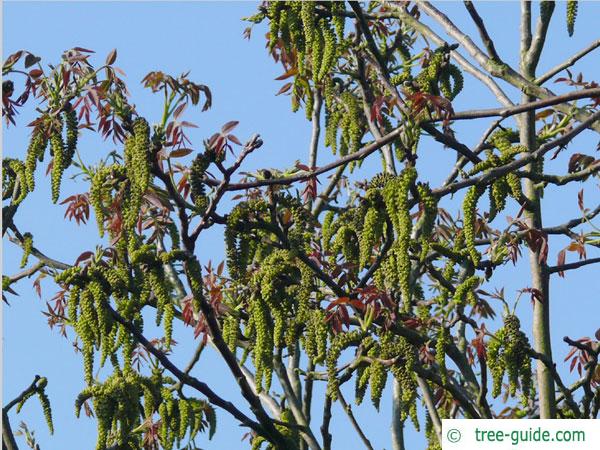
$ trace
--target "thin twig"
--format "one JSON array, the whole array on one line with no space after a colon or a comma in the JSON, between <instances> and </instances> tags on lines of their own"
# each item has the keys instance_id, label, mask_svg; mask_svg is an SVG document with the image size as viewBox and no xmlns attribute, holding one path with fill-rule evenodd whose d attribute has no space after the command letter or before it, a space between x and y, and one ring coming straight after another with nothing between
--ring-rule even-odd
<instances>
[{"instance_id":1,"label":"thin twig","mask_svg":"<svg viewBox=\"0 0 600 450\"><path fill-rule=\"evenodd\" d=\"M598 258L592 258L576 262L571 263L548 267L548 271L550 274L555 273L564 272L564 271L576 269L588 265L593 264L600 263L600 257Z\"/></svg>"},{"instance_id":2,"label":"thin twig","mask_svg":"<svg viewBox=\"0 0 600 450\"><path fill-rule=\"evenodd\" d=\"M487 50L490 57L498 62L502 62L502 61L497 52L494 43L489 34L483 20L477 11L472 1L463 1L464 4L468 12L476 26L479 32L481 38Z\"/></svg>"},{"instance_id":3,"label":"thin twig","mask_svg":"<svg viewBox=\"0 0 600 450\"><path fill-rule=\"evenodd\" d=\"M374 450L369 440L366 436L353 414L351 406L347 403L340 389L338 389L337 394L339 400L342 408L348 417L353 427L356 431L367 449L370 450Z\"/></svg>"},{"instance_id":4,"label":"thin twig","mask_svg":"<svg viewBox=\"0 0 600 450\"><path fill-rule=\"evenodd\" d=\"M331 446L332 436L329 431L329 427L332 415L331 411L332 403L331 398L327 395L325 398L323 410L323 419L321 427L321 432L323 439L323 450L331 450Z\"/></svg>"},{"instance_id":5,"label":"thin twig","mask_svg":"<svg viewBox=\"0 0 600 450\"><path fill-rule=\"evenodd\" d=\"M600 39L595 41L587 47L574 55L562 63L554 67L544 74L539 77L535 80L535 84L540 85L547 81L555 75L564 70L572 66L579 60L600 46Z\"/></svg>"}]
</instances>

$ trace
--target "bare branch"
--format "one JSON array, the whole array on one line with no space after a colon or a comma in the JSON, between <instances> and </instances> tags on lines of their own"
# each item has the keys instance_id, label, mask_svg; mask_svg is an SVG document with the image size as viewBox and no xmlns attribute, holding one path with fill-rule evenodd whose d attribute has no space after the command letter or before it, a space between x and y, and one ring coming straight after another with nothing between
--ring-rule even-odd
<instances>
[{"instance_id":1,"label":"bare branch","mask_svg":"<svg viewBox=\"0 0 600 450\"><path fill-rule=\"evenodd\" d=\"M423 378L418 375L416 378L418 385L421 389L423 400L426 406L428 412L431 418L432 422L439 443L443 442L442 441L442 424L439 416L437 412L436 406L429 386Z\"/></svg>"},{"instance_id":2,"label":"bare branch","mask_svg":"<svg viewBox=\"0 0 600 450\"><path fill-rule=\"evenodd\" d=\"M563 395L567 404L576 417L580 417L581 413L574 400L571 392L563 383L561 378L556 369L554 362L545 355L537 352L530 348L527 351L531 357L540 361L547 367L557 385L559 389Z\"/></svg>"},{"instance_id":3,"label":"bare branch","mask_svg":"<svg viewBox=\"0 0 600 450\"><path fill-rule=\"evenodd\" d=\"M526 72L535 72L545 43L547 33L552 16L555 8L555 2L546 1L540 3L540 14L537 22L535 34L532 42L524 58L525 64L528 69Z\"/></svg>"},{"instance_id":4,"label":"bare branch","mask_svg":"<svg viewBox=\"0 0 600 450\"><path fill-rule=\"evenodd\" d=\"M476 110L458 112L449 117L450 120L464 120L477 119L489 117L498 117L505 118L525 112L565 103L576 99L600 97L600 88L593 88L575 91L565 94L559 95L541 100L531 102L518 105L512 107ZM429 120L432 122L441 121L443 118L436 118Z\"/></svg>"},{"instance_id":5,"label":"bare branch","mask_svg":"<svg viewBox=\"0 0 600 450\"><path fill-rule=\"evenodd\" d=\"M481 17L478 13L472 1L463 1L464 4L471 17L476 25L477 29L490 57L498 62L502 61L497 52L494 45L493 41L489 35L484 23Z\"/></svg>"},{"instance_id":6,"label":"bare branch","mask_svg":"<svg viewBox=\"0 0 600 450\"><path fill-rule=\"evenodd\" d=\"M535 84L541 85L547 81L560 72L572 66L579 60L600 46L600 39L595 41L587 47L572 56L568 59L562 63L554 67L544 74L539 77L535 80Z\"/></svg>"},{"instance_id":7,"label":"bare branch","mask_svg":"<svg viewBox=\"0 0 600 450\"><path fill-rule=\"evenodd\" d=\"M331 446L332 436L329 431L329 427L332 415L331 413L332 401L330 397L326 394L325 398L323 410L323 419L321 427L321 431L323 439L323 450L331 450Z\"/></svg>"},{"instance_id":8,"label":"bare branch","mask_svg":"<svg viewBox=\"0 0 600 450\"><path fill-rule=\"evenodd\" d=\"M338 388L337 396L344 411L348 417L354 429L355 429L364 445L369 450L374 450L369 440L366 436L353 414L351 406L347 403L340 389Z\"/></svg>"},{"instance_id":9,"label":"bare branch","mask_svg":"<svg viewBox=\"0 0 600 450\"><path fill-rule=\"evenodd\" d=\"M562 272L579 268L591 264L600 263L600 257L598 258L592 258L584 260L566 264L548 267L549 274L555 273Z\"/></svg>"},{"instance_id":10,"label":"bare branch","mask_svg":"<svg viewBox=\"0 0 600 450\"><path fill-rule=\"evenodd\" d=\"M291 410L295 420L303 429L301 432L303 438L312 450L321 450L321 448L315 437L309 427L306 419L303 414L301 405L296 396L293 390L285 368L281 361L281 356L279 354L274 356L273 360L275 373L276 373L286 397L287 402Z\"/></svg>"},{"instance_id":11,"label":"bare branch","mask_svg":"<svg viewBox=\"0 0 600 450\"><path fill-rule=\"evenodd\" d=\"M528 178L537 182L549 183L554 185L559 186L575 181L579 181L584 180L590 176L600 172L600 162L595 162L585 169L562 176L558 175L542 174L537 174L530 171L518 171L517 174L519 177Z\"/></svg>"}]
</instances>

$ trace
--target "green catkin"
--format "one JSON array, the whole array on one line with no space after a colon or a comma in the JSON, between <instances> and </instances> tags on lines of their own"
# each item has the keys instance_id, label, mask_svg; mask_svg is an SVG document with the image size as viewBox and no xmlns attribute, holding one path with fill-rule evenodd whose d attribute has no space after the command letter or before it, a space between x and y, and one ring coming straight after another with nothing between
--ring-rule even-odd
<instances>
[{"instance_id":1,"label":"green catkin","mask_svg":"<svg viewBox=\"0 0 600 450\"><path fill-rule=\"evenodd\" d=\"M489 190L490 206L490 211L488 219L489 223L497 216L497 214L504 210L506 206L506 199L510 189L505 177L501 177L492 183Z\"/></svg>"},{"instance_id":2,"label":"green catkin","mask_svg":"<svg viewBox=\"0 0 600 450\"><path fill-rule=\"evenodd\" d=\"M12 190L14 187L17 180L19 189L18 192L19 195L15 198L13 198L13 205L18 205L25 199L29 192L27 185L27 177L25 164L21 161L17 159L9 159L7 158L3 160L3 171L7 172L5 167L4 169L4 162L8 162L9 167L11 171L15 174L15 178L12 183L10 190L9 189L5 198L9 198L13 194Z\"/></svg>"},{"instance_id":3,"label":"green catkin","mask_svg":"<svg viewBox=\"0 0 600 450\"><path fill-rule=\"evenodd\" d=\"M322 33L323 31L324 47L322 59L318 72L317 82L320 82L331 70L335 62L336 52L336 36L328 21L322 21L320 22Z\"/></svg>"},{"instance_id":4,"label":"green catkin","mask_svg":"<svg viewBox=\"0 0 600 450\"><path fill-rule=\"evenodd\" d=\"M164 323L165 343L165 347L168 351L171 347L173 330L173 322L175 313L175 309L173 304L170 301L165 304L164 309L164 319L163 317Z\"/></svg>"},{"instance_id":5,"label":"green catkin","mask_svg":"<svg viewBox=\"0 0 600 450\"><path fill-rule=\"evenodd\" d=\"M369 381L371 396L371 400L375 408L379 411L379 406L382 394L386 384L387 378L387 370L381 362L376 359L370 364ZM374 357L378 356L377 346L375 346L368 352L369 356Z\"/></svg>"},{"instance_id":6,"label":"green catkin","mask_svg":"<svg viewBox=\"0 0 600 450\"><path fill-rule=\"evenodd\" d=\"M179 426L177 435L179 440L181 440L184 438L189 426L192 410L190 403L186 399L182 399L178 401L179 405Z\"/></svg>"},{"instance_id":7,"label":"green catkin","mask_svg":"<svg viewBox=\"0 0 600 450\"><path fill-rule=\"evenodd\" d=\"M417 187L419 197L423 207L423 224L421 228L420 243L421 241L421 250L420 261L424 261L428 254L432 232L434 228L438 209L437 207L438 203L437 197L433 196L430 188L428 184L419 184Z\"/></svg>"},{"instance_id":8,"label":"green catkin","mask_svg":"<svg viewBox=\"0 0 600 450\"><path fill-rule=\"evenodd\" d=\"M77 322L77 312L79 304L81 289L79 286L72 286L69 292L69 296L67 306L67 312L68 318L72 326L75 327Z\"/></svg>"},{"instance_id":9,"label":"green catkin","mask_svg":"<svg viewBox=\"0 0 600 450\"><path fill-rule=\"evenodd\" d=\"M269 318L270 318L268 307L262 299L259 297L253 300L251 304L251 312L255 327L256 337L253 355L253 362L256 369L256 386L258 392L262 392L264 386L265 390L268 391L271 383L272 365L274 346L272 330Z\"/></svg>"},{"instance_id":10,"label":"green catkin","mask_svg":"<svg viewBox=\"0 0 600 450\"><path fill-rule=\"evenodd\" d=\"M27 232L23 234L23 240L22 244L23 248L23 254L20 265L20 268L24 268L28 263L28 259L33 249L33 237L31 233Z\"/></svg>"},{"instance_id":11,"label":"green catkin","mask_svg":"<svg viewBox=\"0 0 600 450\"><path fill-rule=\"evenodd\" d=\"M461 71L456 65L452 64L448 64L446 72L449 77L453 79L453 87L449 99L452 100L462 91L464 83L464 79Z\"/></svg>"},{"instance_id":12,"label":"green catkin","mask_svg":"<svg viewBox=\"0 0 600 450\"><path fill-rule=\"evenodd\" d=\"M578 0L567 0L566 5L567 28L568 34L570 37L573 35L578 8Z\"/></svg>"},{"instance_id":13,"label":"green catkin","mask_svg":"<svg viewBox=\"0 0 600 450\"><path fill-rule=\"evenodd\" d=\"M279 24L278 26L280 38L287 47L289 47L290 41L290 36L288 23L289 19L289 9L284 8L280 10L279 19Z\"/></svg>"},{"instance_id":14,"label":"green catkin","mask_svg":"<svg viewBox=\"0 0 600 450\"><path fill-rule=\"evenodd\" d=\"M342 122L341 126L342 130L342 142L344 146L340 148L340 155L344 156L349 153L356 153L360 148L363 132L361 123L361 110L358 99L350 91L344 91L341 96L341 100L346 109L346 113L342 116Z\"/></svg>"},{"instance_id":15,"label":"green catkin","mask_svg":"<svg viewBox=\"0 0 600 450\"><path fill-rule=\"evenodd\" d=\"M100 237L104 237L104 222L106 217L104 211L103 203L104 185L107 173L105 169L101 167L93 174L90 189L90 202L93 207Z\"/></svg>"},{"instance_id":16,"label":"green catkin","mask_svg":"<svg viewBox=\"0 0 600 450\"><path fill-rule=\"evenodd\" d=\"M337 378L337 362L343 350L344 350L353 345L358 345L364 337L365 333L361 330L354 330L346 333L339 333L333 338L328 351L326 360L328 376L327 394L334 402L337 398L337 393L339 386L339 381Z\"/></svg>"},{"instance_id":17,"label":"green catkin","mask_svg":"<svg viewBox=\"0 0 600 450\"><path fill-rule=\"evenodd\" d=\"M472 261L474 265L478 265L481 259L481 255L477 250L475 246L475 235L476 213L477 202L486 189L477 185L468 189L463 201L463 213L465 244Z\"/></svg>"},{"instance_id":18,"label":"green catkin","mask_svg":"<svg viewBox=\"0 0 600 450\"><path fill-rule=\"evenodd\" d=\"M61 117L59 129L54 131L50 138L50 144L53 155L53 159L51 175L51 185L52 199L53 203L57 203L60 193L60 189L62 177L65 167L66 158L65 151L65 147L62 136L62 119Z\"/></svg>"},{"instance_id":19,"label":"green catkin","mask_svg":"<svg viewBox=\"0 0 600 450\"><path fill-rule=\"evenodd\" d=\"M64 167L67 168L70 166L76 151L78 136L78 123L76 111L69 105L69 109L64 113L64 117L66 130L66 134L64 163Z\"/></svg>"},{"instance_id":20,"label":"green catkin","mask_svg":"<svg viewBox=\"0 0 600 450\"><path fill-rule=\"evenodd\" d=\"M304 346L308 356L310 357L314 364L319 364L325 361L327 349L327 345L328 331L325 314L322 310L317 309L312 312L308 323L304 340Z\"/></svg>"},{"instance_id":21,"label":"green catkin","mask_svg":"<svg viewBox=\"0 0 600 450\"><path fill-rule=\"evenodd\" d=\"M315 7L315 3L308 1L302 1L301 10L301 14L302 26L304 34L305 43L307 48L311 48L316 28L314 11Z\"/></svg>"},{"instance_id":22,"label":"green catkin","mask_svg":"<svg viewBox=\"0 0 600 450\"><path fill-rule=\"evenodd\" d=\"M440 326L437 337L436 345L435 347L436 351L435 358L441 378L443 383L446 384L448 380L448 376L446 366L445 358L446 352L445 350L450 341L450 336L448 328L444 326Z\"/></svg>"},{"instance_id":23,"label":"green catkin","mask_svg":"<svg viewBox=\"0 0 600 450\"><path fill-rule=\"evenodd\" d=\"M355 401L356 405L360 405L363 401L366 390L369 384L371 366L361 366L356 370L355 383Z\"/></svg>"},{"instance_id":24,"label":"green catkin","mask_svg":"<svg viewBox=\"0 0 600 450\"><path fill-rule=\"evenodd\" d=\"M205 211L208 205L208 198L205 192L205 187L203 181L204 175L210 164L209 158L204 154L198 154L194 160L190 169L190 177L191 197L200 214L204 214Z\"/></svg>"},{"instance_id":25,"label":"green catkin","mask_svg":"<svg viewBox=\"0 0 600 450\"><path fill-rule=\"evenodd\" d=\"M150 179L150 128L147 121L143 118L138 118L133 123L134 142L133 151L133 162L135 166L136 184L141 194L143 194L147 190Z\"/></svg>"},{"instance_id":26,"label":"green catkin","mask_svg":"<svg viewBox=\"0 0 600 450\"><path fill-rule=\"evenodd\" d=\"M378 242L383 234L383 230L385 221L385 217L382 212L381 209L375 206L376 207L370 207L365 215L363 229L360 235L360 251L359 264L362 269L370 263L371 255Z\"/></svg>"},{"instance_id":27,"label":"green catkin","mask_svg":"<svg viewBox=\"0 0 600 450\"><path fill-rule=\"evenodd\" d=\"M474 295L470 295L473 291L479 284L481 280L478 276L471 276L457 286L453 298L455 305L465 305L465 300L469 299L472 304L472 300L475 299ZM476 306L473 303L472 306Z\"/></svg>"},{"instance_id":28,"label":"green catkin","mask_svg":"<svg viewBox=\"0 0 600 450\"><path fill-rule=\"evenodd\" d=\"M333 225L333 221L336 214L332 211L328 211L325 216L322 226L322 248L325 253L329 252L331 239L335 232Z\"/></svg>"},{"instance_id":29,"label":"green catkin","mask_svg":"<svg viewBox=\"0 0 600 450\"><path fill-rule=\"evenodd\" d=\"M35 187L35 171L37 166L38 158L43 157L47 144L47 140L42 131L40 129L33 132L25 161L25 177L28 191L32 192Z\"/></svg>"},{"instance_id":30,"label":"green catkin","mask_svg":"<svg viewBox=\"0 0 600 450\"><path fill-rule=\"evenodd\" d=\"M52 416L52 412L50 402L48 397L43 389L37 391L37 395L43 410L44 415L50 434L54 434L54 429ZM40 381L45 379L43 377Z\"/></svg>"},{"instance_id":31,"label":"green catkin","mask_svg":"<svg viewBox=\"0 0 600 450\"><path fill-rule=\"evenodd\" d=\"M321 19L318 26L315 29L312 40L312 45L311 49L312 53L312 80L316 85L319 81L319 73L323 60L324 53L325 41L323 33L323 28L325 27L325 23L324 19Z\"/></svg>"},{"instance_id":32,"label":"green catkin","mask_svg":"<svg viewBox=\"0 0 600 450\"><path fill-rule=\"evenodd\" d=\"M269 25L270 25L269 34L269 50L272 51L277 43L279 34L280 16L282 8L282 2L278 1L270 1L268 8L267 13L270 20Z\"/></svg>"},{"instance_id":33,"label":"green catkin","mask_svg":"<svg viewBox=\"0 0 600 450\"><path fill-rule=\"evenodd\" d=\"M492 388L492 395L495 399L500 394L502 386L502 380L505 372L505 368L503 362L503 351L502 347L504 340L505 332L503 328L501 328L490 341L487 348L487 362L492 374L493 387Z\"/></svg>"},{"instance_id":34,"label":"green catkin","mask_svg":"<svg viewBox=\"0 0 600 450\"><path fill-rule=\"evenodd\" d=\"M342 254L347 262L356 265L358 264L359 252L358 239L355 233L350 226L342 225L337 232L331 249L332 253L332 261L334 261L339 251L341 250Z\"/></svg>"},{"instance_id":35,"label":"green catkin","mask_svg":"<svg viewBox=\"0 0 600 450\"><path fill-rule=\"evenodd\" d=\"M329 4L331 9L332 19L336 33L338 41L342 41L344 37L344 33L345 23L346 20L343 14L345 10L344 3L346 2L340 1L334 1Z\"/></svg>"},{"instance_id":36,"label":"green catkin","mask_svg":"<svg viewBox=\"0 0 600 450\"><path fill-rule=\"evenodd\" d=\"M417 177L417 173L415 167L407 167L400 176L389 180L384 187L383 193L386 209L398 234L397 240L395 244L396 250L392 256L395 256L397 269L396 271L403 301L404 312L408 310L411 304L410 275L411 267L409 252L412 229L412 220L410 214L410 207L408 197L410 188L414 183Z\"/></svg>"},{"instance_id":37,"label":"green catkin","mask_svg":"<svg viewBox=\"0 0 600 450\"><path fill-rule=\"evenodd\" d=\"M492 373L493 383L492 395L495 397L499 395L501 391L504 374L506 372L508 376L510 395L514 396L520 381L522 395L521 399L524 406L527 405L528 399L533 395L532 391L531 376L531 362L527 352L530 347L529 341L525 335L520 329L520 320L514 315L507 315L504 319L504 326L495 334L494 338L489 342L487 350L487 361Z\"/></svg>"}]
</instances>

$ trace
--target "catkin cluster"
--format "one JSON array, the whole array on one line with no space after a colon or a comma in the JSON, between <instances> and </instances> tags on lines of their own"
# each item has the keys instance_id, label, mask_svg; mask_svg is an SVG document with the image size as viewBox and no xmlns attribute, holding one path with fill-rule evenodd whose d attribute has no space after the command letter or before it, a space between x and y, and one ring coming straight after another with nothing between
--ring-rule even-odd
<instances>
[{"instance_id":1,"label":"catkin cluster","mask_svg":"<svg viewBox=\"0 0 600 450\"><path fill-rule=\"evenodd\" d=\"M190 398L175 398L168 385L174 385L174 380L163 376L160 371L154 370L152 376L146 377L136 373L128 373L116 372L103 382L88 387L79 394L75 402L75 411L78 418L81 408L86 401L92 400L97 420L98 433L96 450L104 450L110 446L119 446L119 448L142 448L142 435L134 431L146 420L151 420L157 412L159 416L158 434L162 448L171 450L176 444L178 448L187 434L192 439L208 425L210 437L214 433L216 422L214 409L203 401Z\"/></svg>"},{"instance_id":2,"label":"catkin cluster","mask_svg":"<svg viewBox=\"0 0 600 450\"><path fill-rule=\"evenodd\" d=\"M82 343L82 350L84 361L84 374L87 385L93 385L93 377L95 350L100 351L100 367L109 357L115 366L115 353L121 348L124 373L132 372L131 361L134 343L129 331L115 321L111 312L110 297L114 298L117 312L127 320L132 321L139 330L144 330L141 309L149 302L152 293L156 301L157 324L163 322L165 337L165 348L169 348L171 344L172 326L175 311L171 298L171 286L162 269L163 264L183 259L183 254L179 251L165 252L159 255L154 247L145 244L130 255L134 268L131 272L125 264L117 264L110 267L100 264L93 264L83 269L78 265L63 271L55 277L55 281L68 290L67 313L68 322L73 326Z\"/></svg>"},{"instance_id":3,"label":"catkin cluster","mask_svg":"<svg viewBox=\"0 0 600 450\"><path fill-rule=\"evenodd\" d=\"M124 149L126 174L129 182L127 196L126 194L127 204L124 213L124 221L125 229L129 231L133 230L138 220L142 204L142 199L149 185L151 176L151 153L150 130L148 123L145 119L140 117L135 120L132 125L133 132L125 141Z\"/></svg>"},{"instance_id":4,"label":"catkin cluster","mask_svg":"<svg viewBox=\"0 0 600 450\"><path fill-rule=\"evenodd\" d=\"M15 206L21 203L26 197L30 191L27 179L27 171L26 166L20 159L7 158L3 158L3 181L2 185L3 191L3 201L12 197L12 204Z\"/></svg>"},{"instance_id":5,"label":"catkin cluster","mask_svg":"<svg viewBox=\"0 0 600 450\"><path fill-rule=\"evenodd\" d=\"M37 163L42 161L44 156L45 150L48 144L48 140L44 133L40 128L36 128L33 132L27 151L25 162L25 177L28 191L32 192L35 187L35 171L37 167Z\"/></svg>"},{"instance_id":6,"label":"catkin cluster","mask_svg":"<svg viewBox=\"0 0 600 450\"><path fill-rule=\"evenodd\" d=\"M481 259L481 255L476 248L475 244L476 232L477 208L478 199L483 195L485 188L478 185L476 185L469 188L463 200L463 229L466 248L469 254L471 260L474 265L478 265Z\"/></svg>"},{"instance_id":7,"label":"catkin cluster","mask_svg":"<svg viewBox=\"0 0 600 450\"><path fill-rule=\"evenodd\" d=\"M471 306L475 306L477 303L477 298L474 291L480 285L481 279L477 276L470 276L457 286L453 297L453 301L456 306L464 306L467 301Z\"/></svg>"},{"instance_id":8,"label":"catkin cluster","mask_svg":"<svg viewBox=\"0 0 600 450\"><path fill-rule=\"evenodd\" d=\"M423 70L411 81L410 72L405 71L401 74L396 76L392 81L396 84L405 83L411 91L420 91L429 94L439 96L440 94L452 101L462 90L464 82L463 76L459 68L455 65L449 62L449 46L445 45L433 51L430 55ZM406 49L402 51L402 57L406 66L409 60Z\"/></svg>"},{"instance_id":9,"label":"catkin cluster","mask_svg":"<svg viewBox=\"0 0 600 450\"><path fill-rule=\"evenodd\" d=\"M366 334L361 330L354 330L347 332L340 332L334 336L327 351L326 361L328 378L327 389L327 394L332 400L336 400L338 395L339 381L337 377L337 362L342 352L346 349L352 346L358 346Z\"/></svg>"},{"instance_id":10,"label":"catkin cluster","mask_svg":"<svg viewBox=\"0 0 600 450\"><path fill-rule=\"evenodd\" d=\"M359 265L362 268L370 264L373 251L378 247L384 233L385 219L383 197L380 190L376 188L369 188L366 193L365 198L367 205L367 211L364 217L364 221L360 235L359 244Z\"/></svg>"},{"instance_id":11,"label":"catkin cluster","mask_svg":"<svg viewBox=\"0 0 600 450\"><path fill-rule=\"evenodd\" d=\"M487 350L487 361L491 371L493 380L492 396L496 397L501 393L502 382L505 372L508 376L509 386L509 393L514 396L520 381L523 405L526 405L532 393L531 368L531 362L528 352L530 345L526 336L520 329L520 320L513 314L505 316L504 326L497 331L493 339L489 342Z\"/></svg>"},{"instance_id":12,"label":"catkin cluster","mask_svg":"<svg viewBox=\"0 0 600 450\"><path fill-rule=\"evenodd\" d=\"M336 60L340 43L343 39L345 19L341 13L344 8L342 3L334 2L326 7L330 10L329 17L317 14L315 4L311 2L291 1L293 2L274 1L269 3L267 10L267 16L269 20L269 47L272 51L278 43L290 54L295 56L298 73L298 78L305 78L309 75L315 85L321 82L330 72L333 68Z\"/></svg>"},{"instance_id":13,"label":"catkin cluster","mask_svg":"<svg viewBox=\"0 0 600 450\"><path fill-rule=\"evenodd\" d=\"M428 184L419 184L417 187L419 197L422 207L422 219L421 233L419 237L419 240L421 244L421 251L420 260L424 261L427 256L429 250L432 233L434 228L438 210L437 206L438 204L438 198L433 195L431 189Z\"/></svg>"},{"instance_id":14,"label":"catkin cluster","mask_svg":"<svg viewBox=\"0 0 600 450\"><path fill-rule=\"evenodd\" d=\"M50 402L45 390L47 386L47 378L43 377L38 377L32 387L32 388L26 391L19 402L16 406L16 412L19 413L27 400L35 395L37 396L43 411L44 417L48 427L50 434L53 434L54 428Z\"/></svg>"},{"instance_id":15,"label":"catkin cluster","mask_svg":"<svg viewBox=\"0 0 600 450\"><path fill-rule=\"evenodd\" d=\"M417 173L415 167L407 167L400 176L389 179L382 191L386 209L398 237L389 252L382 268L386 276L392 284L398 283L405 311L410 308L411 300L410 277L411 266L409 253L412 229L412 222L408 195L410 188L414 183L417 177Z\"/></svg>"},{"instance_id":16,"label":"catkin cluster","mask_svg":"<svg viewBox=\"0 0 600 450\"><path fill-rule=\"evenodd\" d=\"M327 91L326 100L327 109L325 120L325 145L331 148L334 154L338 153L342 156L353 153L359 150L366 128L359 100L355 94L349 91L345 91L338 95L334 94L335 89L332 85L331 91Z\"/></svg>"},{"instance_id":17,"label":"catkin cluster","mask_svg":"<svg viewBox=\"0 0 600 450\"><path fill-rule=\"evenodd\" d=\"M217 156L214 151L208 150L203 153L199 153L194 160L190 169L190 178L191 198L198 211L199 214L203 214L208 206L209 201L205 191L205 185L203 181L206 171L211 163L214 162Z\"/></svg>"},{"instance_id":18,"label":"catkin cluster","mask_svg":"<svg viewBox=\"0 0 600 450\"><path fill-rule=\"evenodd\" d=\"M253 200L246 202L241 202L236 205L227 217L227 222L224 235L226 247L226 260L230 275L235 280L239 280L245 275L247 267L255 256L261 251L258 245L259 240L255 236L251 227L251 223L252 219L260 217L267 212L267 203L263 200Z\"/></svg>"},{"instance_id":19,"label":"catkin cluster","mask_svg":"<svg viewBox=\"0 0 600 450\"><path fill-rule=\"evenodd\" d=\"M301 339L305 352L314 364L320 364L324 362L327 352L327 343L329 331L329 328L326 321L326 314L320 309L315 309L308 312L309 317L306 323L305 331Z\"/></svg>"}]
</instances>

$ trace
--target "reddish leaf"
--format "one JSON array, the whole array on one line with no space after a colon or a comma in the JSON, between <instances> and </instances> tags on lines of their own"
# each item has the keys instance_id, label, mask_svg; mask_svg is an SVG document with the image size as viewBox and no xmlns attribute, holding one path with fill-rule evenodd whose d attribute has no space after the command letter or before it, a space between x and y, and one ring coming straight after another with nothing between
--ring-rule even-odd
<instances>
[{"instance_id":1,"label":"reddish leaf","mask_svg":"<svg viewBox=\"0 0 600 450\"><path fill-rule=\"evenodd\" d=\"M91 53L95 53L95 51L87 49L80 47L76 47L72 49L80 52Z\"/></svg>"},{"instance_id":2,"label":"reddish leaf","mask_svg":"<svg viewBox=\"0 0 600 450\"><path fill-rule=\"evenodd\" d=\"M41 69L32 69L29 73L29 74L32 78L36 78L40 77L43 73Z\"/></svg>"},{"instance_id":3,"label":"reddish leaf","mask_svg":"<svg viewBox=\"0 0 600 450\"><path fill-rule=\"evenodd\" d=\"M75 262L74 265L77 266L80 262L90 258L94 255L93 252L89 251L84 251L86 252L81 253Z\"/></svg>"},{"instance_id":4,"label":"reddish leaf","mask_svg":"<svg viewBox=\"0 0 600 450\"><path fill-rule=\"evenodd\" d=\"M274 79L277 80L284 80L291 77L292 76L296 75L298 72L296 67L294 67L287 71L283 74L276 78Z\"/></svg>"},{"instance_id":5,"label":"reddish leaf","mask_svg":"<svg viewBox=\"0 0 600 450\"><path fill-rule=\"evenodd\" d=\"M285 84L280 88L280 89L275 95L277 96L289 91L291 89L292 85L293 84L289 82Z\"/></svg>"},{"instance_id":6,"label":"reddish leaf","mask_svg":"<svg viewBox=\"0 0 600 450\"><path fill-rule=\"evenodd\" d=\"M105 64L108 65L112 65L115 61L117 57L117 50L115 49L113 49L107 56Z\"/></svg>"},{"instance_id":7,"label":"reddish leaf","mask_svg":"<svg viewBox=\"0 0 600 450\"><path fill-rule=\"evenodd\" d=\"M173 150L169 155L170 158L178 158L186 156L192 153L193 151L192 149L186 148L179 148L181 149Z\"/></svg>"},{"instance_id":8,"label":"reddish leaf","mask_svg":"<svg viewBox=\"0 0 600 450\"><path fill-rule=\"evenodd\" d=\"M239 121L230 121L223 125L223 127L221 128L221 132L223 135L227 135L228 134L236 128L239 123Z\"/></svg>"}]
</instances>

